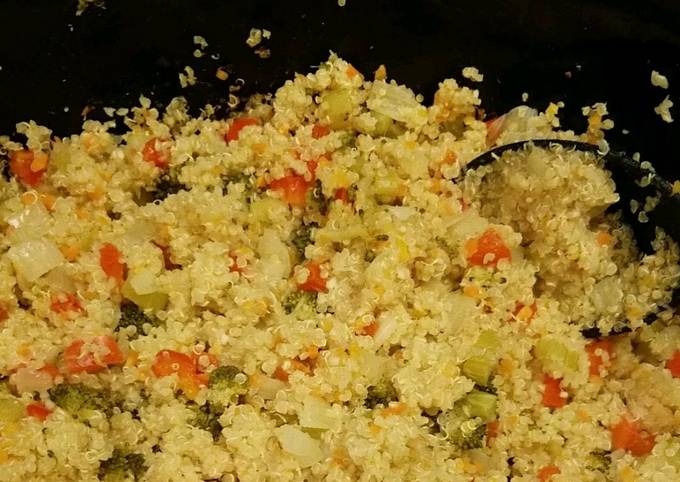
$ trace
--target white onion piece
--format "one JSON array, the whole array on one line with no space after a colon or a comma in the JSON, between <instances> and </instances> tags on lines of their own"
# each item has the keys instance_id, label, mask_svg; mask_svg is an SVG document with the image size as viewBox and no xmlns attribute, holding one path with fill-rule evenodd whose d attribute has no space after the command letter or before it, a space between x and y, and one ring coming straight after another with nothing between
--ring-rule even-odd
<instances>
[{"instance_id":1,"label":"white onion piece","mask_svg":"<svg viewBox=\"0 0 680 482\"><path fill-rule=\"evenodd\" d=\"M20 213L7 220L8 225L12 226L15 229L8 234L9 240L13 244L41 238L51 218L48 212L42 203L36 202L25 209Z\"/></svg>"},{"instance_id":2,"label":"white onion piece","mask_svg":"<svg viewBox=\"0 0 680 482\"><path fill-rule=\"evenodd\" d=\"M299 415L299 421L300 425L307 428L311 428L327 430L338 430L340 427L340 420L334 415L330 406L323 401L316 398L310 397L304 401L303 407Z\"/></svg>"},{"instance_id":3,"label":"white onion piece","mask_svg":"<svg viewBox=\"0 0 680 482\"><path fill-rule=\"evenodd\" d=\"M404 122L411 127L418 127L424 125L427 120L427 109L417 101L413 91L403 86L399 86L381 81L375 81L372 85L367 101L368 108L376 112L387 116L397 121Z\"/></svg>"},{"instance_id":4,"label":"white onion piece","mask_svg":"<svg viewBox=\"0 0 680 482\"><path fill-rule=\"evenodd\" d=\"M274 279L286 278L290 274L291 268L290 254L287 246L280 239L274 230L270 229L266 229L258 241L257 249L261 257L261 262L265 268L261 271L268 277Z\"/></svg>"},{"instance_id":5,"label":"white onion piece","mask_svg":"<svg viewBox=\"0 0 680 482\"><path fill-rule=\"evenodd\" d=\"M64 257L54 243L44 239L39 240L32 240L23 242L10 248L7 255L18 274L28 282L32 282L51 270L64 262Z\"/></svg>"},{"instance_id":6,"label":"white onion piece","mask_svg":"<svg viewBox=\"0 0 680 482\"><path fill-rule=\"evenodd\" d=\"M296 458L302 467L308 467L322 460L323 454L319 442L306 433L295 427L290 425L284 425L274 430L275 434L283 450Z\"/></svg>"}]
</instances>

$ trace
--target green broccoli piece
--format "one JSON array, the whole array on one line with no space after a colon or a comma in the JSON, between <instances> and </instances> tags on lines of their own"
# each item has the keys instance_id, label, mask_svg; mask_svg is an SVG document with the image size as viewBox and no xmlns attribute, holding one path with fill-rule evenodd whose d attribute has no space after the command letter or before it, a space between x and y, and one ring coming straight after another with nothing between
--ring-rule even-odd
<instances>
[{"instance_id":1,"label":"green broccoli piece","mask_svg":"<svg viewBox=\"0 0 680 482\"><path fill-rule=\"evenodd\" d=\"M98 479L105 482L122 482L132 480L136 481L140 480L147 470L144 456L137 453L131 453L125 452L119 449L114 449L112 456L101 463L98 472Z\"/></svg>"},{"instance_id":2,"label":"green broccoli piece","mask_svg":"<svg viewBox=\"0 0 680 482\"><path fill-rule=\"evenodd\" d=\"M589 453L586 457L586 468L593 471L598 471L604 473L609 472L611 461L610 452L603 450L596 450Z\"/></svg>"},{"instance_id":3,"label":"green broccoli piece","mask_svg":"<svg viewBox=\"0 0 680 482\"><path fill-rule=\"evenodd\" d=\"M305 255L305 250L307 246L313 243L312 236L312 230L318 227L318 224L314 223L308 224L302 224L293 234L291 241L292 244L295 248L300 258L304 259Z\"/></svg>"},{"instance_id":4,"label":"green broccoli piece","mask_svg":"<svg viewBox=\"0 0 680 482\"><path fill-rule=\"evenodd\" d=\"M328 212L329 206L332 200L325 197L323 193L322 185L320 181L317 179L313 188L314 189L309 190L307 197L307 206L313 210L317 211L322 215L326 215Z\"/></svg>"},{"instance_id":5,"label":"green broccoli piece","mask_svg":"<svg viewBox=\"0 0 680 482\"><path fill-rule=\"evenodd\" d=\"M222 178L223 187L228 189L229 186L235 184L244 184L244 193L246 201L249 205L255 198L258 190L253 177L249 174L247 174L242 172L224 176Z\"/></svg>"},{"instance_id":6,"label":"green broccoli piece","mask_svg":"<svg viewBox=\"0 0 680 482\"><path fill-rule=\"evenodd\" d=\"M224 407L230 404L237 402L239 397L246 394L248 390L248 376L236 367L229 365L225 365L217 368L210 373L208 383L208 399L215 410L223 411Z\"/></svg>"},{"instance_id":7,"label":"green broccoli piece","mask_svg":"<svg viewBox=\"0 0 680 482\"><path fill-rule=\"evenodd\" d=\"M398 394L390 380L383 380L377 384L369 386L367 390L367 395L364 401L364 405L366 408L373 409L380 405L387 407L391 401L396 401L399 399Z\"/></svg>"},{"instance_id":8,"label":"green broccoli piece","mask_svg":"<svg viewBox=\"0 0 680 482\"><path fill-rule=\"evenodd\" d=\"M282 302L282 307L287 314L290 314L298 310L304 314L308 311L311 313L316 313L317 301L317 297L318 293L314 292L298 291L294 291L284 298Z\"/></svg>"},{"instance_id":9,"label":"green broccoli piece","mask_svg":"<svg viewBox=\"0 0 680 482\"><path fill-rule=\"evenodd\" d=\"M83 421L95 410L103 412L108 416L110 416L114 407L117 405L117 401L113 399L110 392L93 388L80 383L74 384L60 384L48 390L51 400L75 419Z\"/></svg>"},{"instance_id":10,"label":"green broccoli piece","mask_svg":"<svg viewBox=\"0 0 680 482\"><path fill-rule=\"evenodd\" d=\"M115 331L131 326L135 326L137 332L130 338L135 338L141 335L145 334L144 325L159 326L159 322L157 318L147 316L141 308L132 302L127 302L121 305L121 314L118 324L115 329Z\"/></svg>"},{"instance_id":11,"label":"green broccoli piece","mask_svg":"<svg viewBox=\"0 0 680 482\"><path fill-rule=\"evenodd\" d=\"M466 450L484 447L484 440L486 433L486 426L480 417L471 417L467 415L462 404L456 404L451 410L442 413L437 420L448 441L460 450Z\"/></svg>"},{"instance_id":12,"label":"green broccoli piece","mask_svg":"<svg viewBox=\"0 0 680 482\"><path fill-rule=\"evenodd\" d=\"M169 196L177 193L183 190L188 190L187 186L179 181L177 171L171 169L170 171L160 176L151 190L151 194L154 201L163 201Z\"/></svg>"},{"instance_id":13,"label":"green broccoli piece","mask_svg":"<svg viewBox=\"0 0 680 482\"><path fill-rule=\"evenodd\" d=\"M222 431L222 427L219 421L219 418L223 412L222 409L210 403L207 403L195 409L195 415L190 424L198 428L210 432L215 442L219 437Z\"/></svg>"}]
</instances>

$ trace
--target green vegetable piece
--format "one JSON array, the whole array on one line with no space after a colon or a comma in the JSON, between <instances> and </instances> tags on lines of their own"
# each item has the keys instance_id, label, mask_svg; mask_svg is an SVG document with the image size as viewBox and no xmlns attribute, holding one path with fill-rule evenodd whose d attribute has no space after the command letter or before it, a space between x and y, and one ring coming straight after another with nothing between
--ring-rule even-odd
<instances>
[{"instance_id":1,"label":"green vegetable piece","mask_svg":"<svg viewBox=\"0 0 680 482\"><path fill-rule=\"evenodd\" d=\"M119 321L115 331L132 326L136 327L136 334L130 338L135 338L146 333L145 327L155 327L160 325L158 318L147 316L140 307L133 303L124 303L121 307L121 313Z\"/></svg>"},{"instance_id":2,"label":"green vegetable piece","mask_svg":"<svg viewBox=\"0 0 680 482\"><path fill-rule=\"evenodd\" d=\"M364 403L365 408L373 409L379 406L387 407L391 401L398 401L398 394L390 380L383 380L377 384L368 387L367 394Z\"/></svg>"},{"instance_id":3,"label":"green vegetable piece","mask_svg":"<svg viewBox=\"0 0 680 482\"><path fill-rule=\"evenodd\" d=\"M557 340L549 338L543 338L535 344L534 353L536 357L542 364L545 371L563 371L568 370L573 371L577 371L579 367L579 354L569 349L561 342Z\"/></svg>"},{"instance_id":4,"label":"green vegetable piece","mask_svg":"<svg viewBox=\"0 0 680 482\"><path fill-rule=\"evenodd\" d=\"M484 440L486 433L486 426L480 417L471 417L465 413L464 403L457 403L452 409L439 415L437 422L449 442L450 442L459 450L466 450L484 447Z\"/></svg>"},{"instance_id":5,"label":"green vegetable piece","mask_svg":"<svg viewBox=\"0 0 680 482\"><path fill-rule=\"evenodd\" d=\"M477 340L474 345L478 349L487 352L495 357L501 346L501 342L500 339L495 331L491 330L483 330L480 334Z\"/></svg>"},{"instance_id":6,"label":"green vegetable piece","mask_svg":"<svg viewBox=\"0 0 680 482\"><path fill-rule=\"evenodd\" d=\"M464 411L472 417L478 417L485 423L495 420L497 417L497 397L496 395L476 390L472 390L465 398L463 403Z\"/></svg>"},{"instance_id":7,"label":"green vegetable piece","mask_svg":"<svg viewBox=\"0 0 680 482\"><path fill-rule=\"evenodd\" d=\"M103 412L110 417L113 407L117 404L108 391L99 390L80 383L75 384L60 384L48 390L51 400L75 419L82 421L86 420L95 410Z\"/></svg>"},{"instance_id":8,"label":"green vegetable piece","mask_svg":"<svg viewBox=\"0 0 680 482\"><path fill-rule=\"evenodd\" d=\"M25 409L23 405L19 400L13 399L0 399L0 424L3 424L15 422L23 418L25 414Z\"/></svg>"},{"instance_id":9,"label":"green vegetable piece","mask_svg":"<svg viewBox=\"0 0 680 482\"><path fill-rule=\"evenodd\" d=\"M297 311L303 314L307 313L311 314L316 313L317 300L318 292L294 291L287 296L282 302L282 306L287 315Z\"/></svg>"},{"instance_id":10,"label":"green vegetable piece","mask_svg":"<svg viewBox=\"0 0 680 482\"><path fill-rule=\"evenodd\" d=\"M129 281L126 281L121 288L121 294L127 299L131 301L144 310L159 311L163 309L167 306L168 296L166 293L158 292L143 294L137 294L131 285Z\"/></svg>"},{"instance_id":11,"label":"green vegetable piece","mask_svg":"<svg viewBox=\"0 0 680 482\"><path fill-rule=\"evenodd\" d=\"M389 132L394 123L393 119L386 115L375 111L371 111L371 115L376 119L376 123L374 129L373 127L372 134L375 136L386 136Z\"/></svg>"},{"instance_id":12,"label":"green vegetable piece","mask_svg":"<svg viewBox=\"0 0 680 482\"><path fill-rule=\"evenodd\" d=\"M239 397L246 394L248 390L248 376L235 366L227 365L221 366L210 372L208 384L208 399L214 410L222 412L226 406L237 402Z\"/></svg>"},{"instance_id":13,"label":"green vegetable piece","mask_svg":"<svg viewBox=\"0 0 680 482\"><path fill-rule=\"evenodd\" d=\"M132 480L135 481L141 480L147 469L144 456L140 454L126 452L119 449L114 449L112 456L101 463L98 472L98 479L104 482L123 482Z\"/></svg>"},{"instance_id":14,"label":"green vegetable piece","mask_svg":"<svg viewBox=\"0 0 680 482\"><path fill-rule=\"evenodd\" d=\"M151 190L151 196L154 201L164 201L168 196L176 194L183 190L188 190L187 186L177 180L177 174L171 171L172 172L164 174L158 178L154 186Z\"/></svg>"},{"instance_id":15,"label":"green vegetable piece","mask_svg":"<svg viewBox=\"0 0 680 482\"><path fill-rule=\"evenodd\" d=\"M224 410L218 409L209 403L207 403L197 408L195 417L191 421L192 425L203 430L210 432L214 440L216 441L221 433L222 427L219 421L219 418Z\"/></svg>"},{"instance_id":16,"label":"green vegetable piece","mask_svg":"<svg viewBox=\"0 0 680 482\"><path fill-rule=\"evenodd\" d=\"M320 116L322 120L326 120L332 129L339 129L343 127L353 110L353 105L351 97L351 93L349 89L340 88L331 90L323 93L321 97Z\"/></svg>"},{"instance_id":17,"label":"green vegetable piece","mask_svg":"<svg viewBox=\"0 0 680 482\"><path fill-rule=\"evenodd\" d=\"M312 237L313 229L319 226L315 223L308 224L302 224L293 234L291 241L292 244L295 248L300 258L304 260L305 254L305 250L307 246L313 243Z\"/></svg>"},{"instance_id":18,"label":"green vegetable piece","mask_svg":"<svg viewBox=\"0 0 680 482\"><path fill-rule=\"evenodd\" d=\"M589 453L586 457L586 468L590 470L597 471L604 473L608 473L611 465L611 459L610 452L603 450L596 450Z\"/></svg>"},{"instance_id":19,"label":"green vegetable piece","mask_svg":"<svg viewBox=\"0 0 680 482\"><path fill-rule=\"evenodd\" d=\"M472 356L465 361L462 366L462 373L466 376L480 385L486 386L496 365L495 361L483 356Z\"/></svg>"}]
</instances>

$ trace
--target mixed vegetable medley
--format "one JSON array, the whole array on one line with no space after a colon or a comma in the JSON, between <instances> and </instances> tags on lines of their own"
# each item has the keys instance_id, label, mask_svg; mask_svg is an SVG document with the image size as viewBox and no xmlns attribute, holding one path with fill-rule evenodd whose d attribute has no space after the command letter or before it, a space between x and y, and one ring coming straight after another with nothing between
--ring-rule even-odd
<instances>
[{"instance_id":1,"label":"mixed vegetable medley","mask_svg":"<svg viewBox=\"0 0 680 482\"><path fill-rule=\"evenodd\" d=\"M145 99L122 120L130 130L117 136L111 122L86 121L81 134L59 139L32 121L18 125L23 143L0 137L4 177L0 187L0 480L149 480L404 480L519 481L680 480L680 325L669 300L680 278L677 246L659 230L652 255L638 252L629 229L608 208L619 199L614 184L594 155L555 148L507 152L496 162L460 179L461 167L489 147L528 138L565 138L601 143L612 124L602 103L586 109L587 127L583 134L559 130L558 104L550 104L543 113L523 105L498 118L486 119L477 91L449 79L441 83L430 107L408 88L387 81L384 66L369 81L349 63L333 56L317 72L289 80L275 95L256 96L228 119L217 119L209 106L195 118L178 98L161 114Z\"/></svg>"}]
</instances>

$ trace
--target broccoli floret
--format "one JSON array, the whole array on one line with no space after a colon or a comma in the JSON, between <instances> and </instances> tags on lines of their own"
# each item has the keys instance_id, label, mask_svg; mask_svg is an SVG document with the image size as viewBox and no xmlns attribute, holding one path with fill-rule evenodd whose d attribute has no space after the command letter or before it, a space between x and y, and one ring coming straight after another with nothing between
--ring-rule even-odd
<instances>
[{"instance_id":1,"label":"broccoli floret","mask_svg":"<svg viewBox=\"0 0 680 482\"><path fill-rule=\"evenodd\" d=\"M244 195L247 203L251 203L255 198L258 190L253 177L249 174L241 172L225 176L222 177L223 186L227 189L230 185L237 184L244 184Z\"/></svg>"},{"instance_id":2,"label":"broccoli floret","mask_svg":"<svg viewBox=\"0 0 680 482\"><path fill-rule=\"evenodd\" d=\"M479 448L483 447L486 430L486 426L480 417L469 417L465 412L461 404L456 404L452 409L441 414L437 420L447 439L456 447L461 450Z\"/></svg>"},{"instance_id":3,"label":"broccoli floret","mask_svg":"<svg viewBox=\"0 0 680 482\"><path fill-rule=\"evenodd\" d=\"M316 312L318 294L316 292L294 291L287 296L282 302L282 307L287 314L290 314L297 310L307 310L313 313Z\"/></svg>"},{"instance_id":4,"label":"broccoli floret","mask_svg":"<svg viewBox=\"0 0 680 482\"><path fill-rule=\"evenodd\" d=\"M225 365L227 366L221 366L212 371L209 376L208 387L208 398L214 410L221 411L228 405L236 402L241 395L246 395L248 388L248 376L235 366Z\"/></svg>"},{"instance_id":5,"label":"broccoli floret","mask_svg":"<svg viewBox=\"0 0 680 482\"><path fill-rule=\"evenodd\" d=\"M370 409L374 409L376 406L381 405L386 408L391 401L398 401L398 394L393 385L389 380L383 380L377 384L368 387L367 391L367 395L364 401L364 406Z\"/></svg>"},{"instance_id":6,"label":"broccoli floret","mask_svg":"<svg viewBox=\"0 0 680 482\"><path fill-rule=\"evenodd\" d=\"M318 227L318 224L314 223L306 224L302 224L293 234L291 241L292 244L295 248L300 258L304 259L305 255L305 250L308 245L312 244L312 230Z\"/></svg>"},{"instance_id":7,"label":"broccoli floret","mask_svg":"<svg viewBox=\"0 0 680 482\"><path fill-rule=\"evenodd\" d=\"M207 403L195 409L196 414L190 423L196 427L211 433L213 440L217 440L222 430L222 427L219 421L219 418L223 412L223 410L210 403Z\"/></svg>"},{"instance_id":8,"label":"broccoli floret","mask_svg":"<svg viewBox=\"0 0 680 482\"><path fill-rule=\"evenodd\" d=\"M178 173L171 169L170 171L160 176L151 190L151 194L154 201L163 201L170 195L175 194L182 190L188 190L187 186L178 180Z\"/></svg>"},{"instance_id":9,"label":"broccoli floret","mask_svg":"<svg viewBox=\"0 0 680 482\"><path fill-rule=\"evenodd\" d=\"M597 450L590 452L586 458L586 468L590 470L606 473L608 472L611 464L610 452L603 450Z\"/></svg>"},{"instance_id":10,"label":"broccoli floret","mask_svg":"<svg viewBox=\"0 0 680 482\"><path fill-rule=\"evenodd\" d=\"M309 190L307 202L307 206L313 210L317 210L321 215L326 215L330 204L332 201L324 196L321 182L317 180L314 185L313 189Z\"/></svg>"},{"instance_id":11,"label":"broccoli floret","mask_svg":"<svg viewBox=\"0 0 680 482\"><path fill-rule=\"evenodd\" d=\"M104 412L107 416L111 414L112 410L116 404L109 392L89 387L81 383L74 384L60 384L48 390L51 400L75 419L80 420L85 420L95 410Z\"/></svg>"},{"instance_id":12,"label":"broccoli floret","mask_svg":"<svg viewBox=\"0 0 680 482\"><path fill-rule=\"evenodd\" d=\"M158 326L159 322L157 318L147 316L141 308L132 302L126 302L120 307L121 313L119 321L115 331L131 326L135 326L137 332L130 338L135 338L141 335L145 334L144 325Z\"/></svg>"},{"instance_id":13,"label":"broccoli floret","mask_svg":"<svg viewBox=\"0 0 680 482\"><path fill-rule=\"evenodd\" d=\"M147 469L144 456L137 453L128 453L116 448L111 457L101 463L98 472L98 479L105 482L122 482L132 480L136 481L141 479Z\"/></svg>"}]
</instances>

